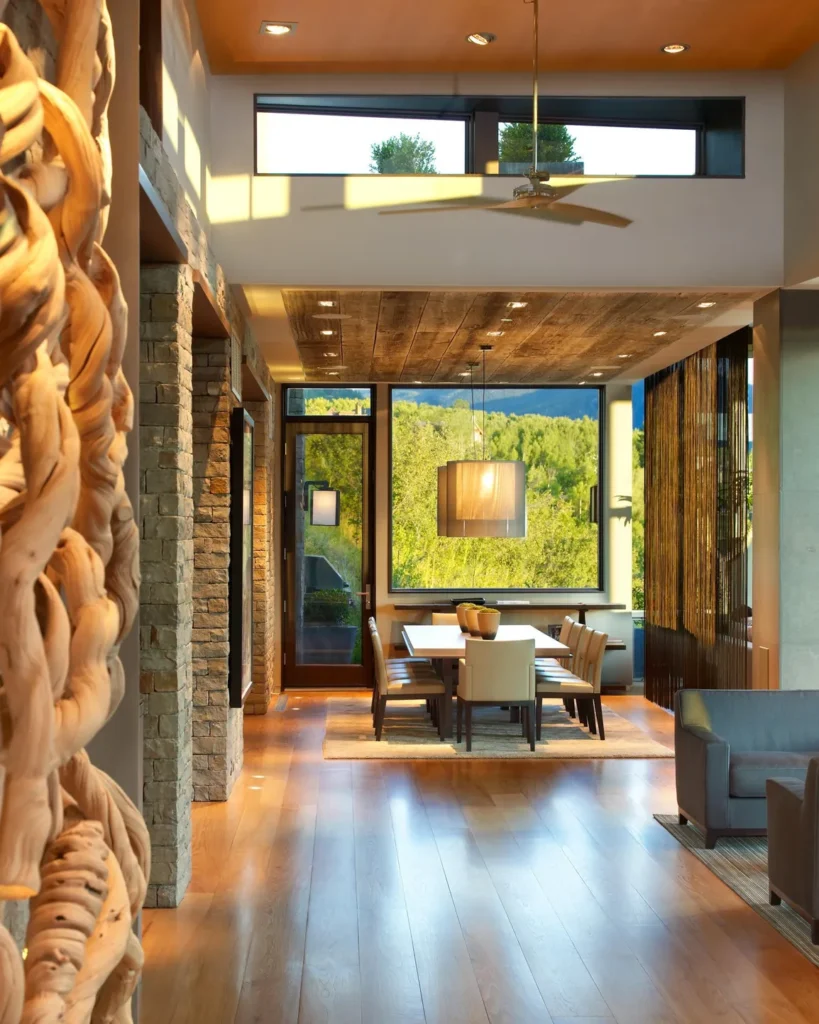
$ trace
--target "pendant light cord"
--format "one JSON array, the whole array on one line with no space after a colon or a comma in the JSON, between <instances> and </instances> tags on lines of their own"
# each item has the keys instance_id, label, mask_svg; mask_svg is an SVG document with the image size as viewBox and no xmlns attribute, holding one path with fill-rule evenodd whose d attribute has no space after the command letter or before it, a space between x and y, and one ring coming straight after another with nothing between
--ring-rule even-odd
<instances>
[{"instance_id":1,"label":"pendant light cord","mask_svg":"<svg viewBox=\"0 0 819 1024\"><path fill-rule=\"evenodd\" d=\"M538 171L538 122L539 104L538 61L539 19L539 0L524 0L524 3L532 4L533 8L533 126L532 134L533 160L532 171L535 176Z\"/></svg>"},{"instance_id":2,"label":"pendant light cord","mask_svg":"<svg viewBox=\"0 0 819 1024\"><path fill-rule=\"evenodd\" d=\"M486 349L484 346L483 353L483 376L482 399L483 410L482 419L482 447L483 461L486 461L486 431L485 418L486 414L485 410L486 386Z\"/></svg>"},{"instance_id":3,"label":"pendant light cord","mask_svg":"<svg viewBox=\"0 0 819 1024\"><path fill-rule=\"evenodd\" d=\"M470 430L472 438L472 448L473 456L475 453L475 414L474 391L474 365L471 361L469 364L470 378L471 406L471 421Z\"/></svg>"}]
</instances>

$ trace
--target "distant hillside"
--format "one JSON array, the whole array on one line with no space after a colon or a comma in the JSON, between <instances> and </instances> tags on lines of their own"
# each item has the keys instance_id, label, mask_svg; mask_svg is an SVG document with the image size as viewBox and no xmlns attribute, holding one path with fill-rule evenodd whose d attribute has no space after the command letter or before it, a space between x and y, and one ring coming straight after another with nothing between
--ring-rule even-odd
<instances>
[{"instance_id":1,"label":"distant hillside","mask_svg":"<svg viewBox=\"0 0 819 1024\"><path fill-rule=\"evenodd\" d=\"M554 389L547 393L537 389L501 390L487 388L486 411L518 415L537 414L555 417L566 417L579 420L585 417L596 418L599 412L597 390L588 389ZM433 389L402 389L396 396L403 400L441 406L450 406L458 398L469 398L469 390L451 388ZM481 408L480 392L476 388L475 395L476 407Z\"/></svg>"}]
</instances>

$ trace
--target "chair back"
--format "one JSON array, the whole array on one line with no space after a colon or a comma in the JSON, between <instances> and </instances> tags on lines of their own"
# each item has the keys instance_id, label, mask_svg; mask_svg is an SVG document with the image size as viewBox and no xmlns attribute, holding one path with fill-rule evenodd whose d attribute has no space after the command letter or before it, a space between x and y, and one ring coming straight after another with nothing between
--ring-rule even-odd
<instances>
[{"instance_id":1,"label":"chair back","mask_svg":"<svg viewBox=\"0 0 819 1024\"><path fill-rule=\"evenodd\" d=\"M386 664L375 618L371 617L368 620L368 626L370 631L374 657L376 676L376 683L379 696L386 695L388 688L388 681Z\"/></svg>"},{"instance_id":2,"label":"chair back","mask_svg":"<svg viewBox=\"0 0 819 1024\"><path fill-rule=\"evenodd\" d=\"M573 658L570 666L571 670L574 674L582 679L587 679L585 674L589 645L594 631L589 627L581 624L581 632L577 638L573 652Z\"/></svg>"},{"instance_id":3,"label":"chair back","mask_svg":"<svg viewBox=\"0 0 819 1024\"><path fill-rule=\"evenodd\" d=\"M569 645L569 641L571 630L575 623L571 616L565 616L562 623L559 638L559 642L567 646Z\"/></svg>"},{"instance_id":4,"label":"chair back","mask_svg":"<svg viewBox=\"0 0 819 1024\"><path fill-rule=\"evenodd\" d=\"M608 634L598 631L590 631L591 635L589 640L586 654L583 678L592 685L595 694L599 694L601 689L602 667L608 639Z\"/></svg>"},{"instance_id":5,"label":"chair back","mask_svg":"<svg viewBox=\"0 0 819 1024\"><path fill-rule=\"evenodd\" d=\"M465 644L465 656L459 694L468 700L504 703L508 701L529 701L535 699L535 643L533 639L513 640L494 640L466 639Z\"/></svg>"},{"instance_id":6,"label":"chair back","mask_svg":"<svg viewBox=\"0 0 819 1024\"><path fill-rule=\"evenodd\" d=\"M432 612L432 625L459 625L458 618L456 613L452 613Z\"/></svg>"}]
</instances>

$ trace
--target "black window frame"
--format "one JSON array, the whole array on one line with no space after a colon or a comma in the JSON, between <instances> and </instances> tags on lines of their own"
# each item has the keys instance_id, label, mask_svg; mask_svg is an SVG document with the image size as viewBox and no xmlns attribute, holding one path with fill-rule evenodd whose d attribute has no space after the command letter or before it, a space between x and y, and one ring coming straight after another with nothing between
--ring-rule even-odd
<instances>
[{"instance_id":1,"label":"black window frame","mask_svg":"<svg viewBox=\"0 0 819 1024\"><path fill-rule=\"evenodd\" d=\"M344 421L360 422L366 420L375 420L376 397L377 390L375 384L369 383L349 383L345 381L336 383L311 381L298 383L293 382L282 385L282 422L289 421L313 421L317 422L330 421ZM340 415L296 414L288 412L288 399L290 391L307 390L365 390L370 392L370 413L355 415Z\"/></svg>"},{"instance_id":2,"label":"black window frame","mask_svg":"<svg viewBox=\"0 0 819 1024\"><path fill-rule=\"evenodd\" d=\"M388 507L387 511L388 527L388 581L387 594L392 595L447 595L453 593L465 595L498 594L596 594L605 593L604 561L605 557L605 532L603 528L602 501L607 470L605 462L607 419L606 392L605 385L588 386L551 384L535 385L487 385L488 390L518 391L548 390L598 392L598 515L596 523L598 534L597 586L572 588L558 587L516 587L500 588L478 587L400 588L394 587L393 564L393 414L395 390L406 391L458 390L458 386L450 384L435 384L413 385L406 383L388 384L387 416L388 420ZM465 395L469 395L469 388L463 388Z\"/></svg>"},{"instance_id":3,"label":"black window frame","mask_svg":"<svg viewBox=\"0 0 819 1024\"><path fill-rule=\"evenodd\" d=\"M541 96L538 119L543 123L640 128L679 128L697 131L696 173L692 175L633 175L639 178L745 178L745 98L740 96L694 97L664 96ZM253 97L254 176L340 177L344 174L315 172L291 174L258 170L257 115L265 111L291 113L428 119L433 120L463 120L467 122L465 174L520 178L519 174L488 175L476 167L476 149L481 149L485 164L487 136L482 136L482 145L476 145L477 115L497 116L497 122L532 123L531 96L368 95L346 94L295 95L255 93ZM495 160L499 156L495 137Z\"/></svg>"}]
</instances>

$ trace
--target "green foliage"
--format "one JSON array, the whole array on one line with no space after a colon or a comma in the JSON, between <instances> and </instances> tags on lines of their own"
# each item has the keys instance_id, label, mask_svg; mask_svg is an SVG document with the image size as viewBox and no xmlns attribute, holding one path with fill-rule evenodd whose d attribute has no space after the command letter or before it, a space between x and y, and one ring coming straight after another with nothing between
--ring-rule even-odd
<instances>
[{"instance_id":1,"label":"green foliage","mask_svg":"<svg viewBox=\"0 0 819 1024\"><path fill-rule=\"evenodd\" d=\"M538 163L577 161L579 157L574 148L575 138L570 135L566 126L557 124L539 124L538 129ZM510 163L520 163L532 160L532 125L521 122L501 124L499 139L499 157L501 162Z\"/></svg>"},{"instance_id":2,"label":"green foliage","mask_svg":"<svg viewBox=\"0 0 819 1024\"><path fill-rule=\"evenodd\" d=\"M304 623L309 624L344 625L349 622L351 606L350 594L342 590L318 590L306 594L304 600Z\"/></svg>"},{"instance_id":3,"label":"green foliage","mask_svg":"<svg viewBox=\"0 0 819 1024\"><path fill-rule=\"evenodd\" d=\"M598 481L598 426L595 420L533 415L516 416L491 411L486 418L487 453L491 458L521 460L527 463L528 536L524 539L472 539L437 537L437 467L449 460L474 458L472 414L466 401L451 408L397 401L393 407L393 543L392 560L393 586L398 589L519 588L593 588L598 586L598 529L588 521L590 486Z\"/></svg>"},{"instance_id":4,"label":"green foliage","mask_svg":"<svg viewBox=\"0 0 819 1024\"><path fill-rule=\"evenodd\" d=\"M645 542L644 453L645 437L643 429L633 430L633 477L632 500L632 523L633 609L642 610L645 606Z\"/></svg>"},{"instance_id":5,"label":"green foliage","mask_svg":"<svg viewBox=\"0 0 819 1024\"><path fill-rule=\"evenodd\" d=\"M423 140L419 134L412 136L401 133L380 143L372 143L370 172L381 174L436 174L434 143Z\"/></svg>"},{"instance_id":6,"label":"green foliage","mask_svg":"<svg viewBox=\"0 0 819 1024\"><path fill-rule=\"evenodd\" d=\"M362 398L311 396L305 401L305 415L327 416L340 415L365 415L369 413L369 402L365 402Z\"/></svg>"}]
</instances>

